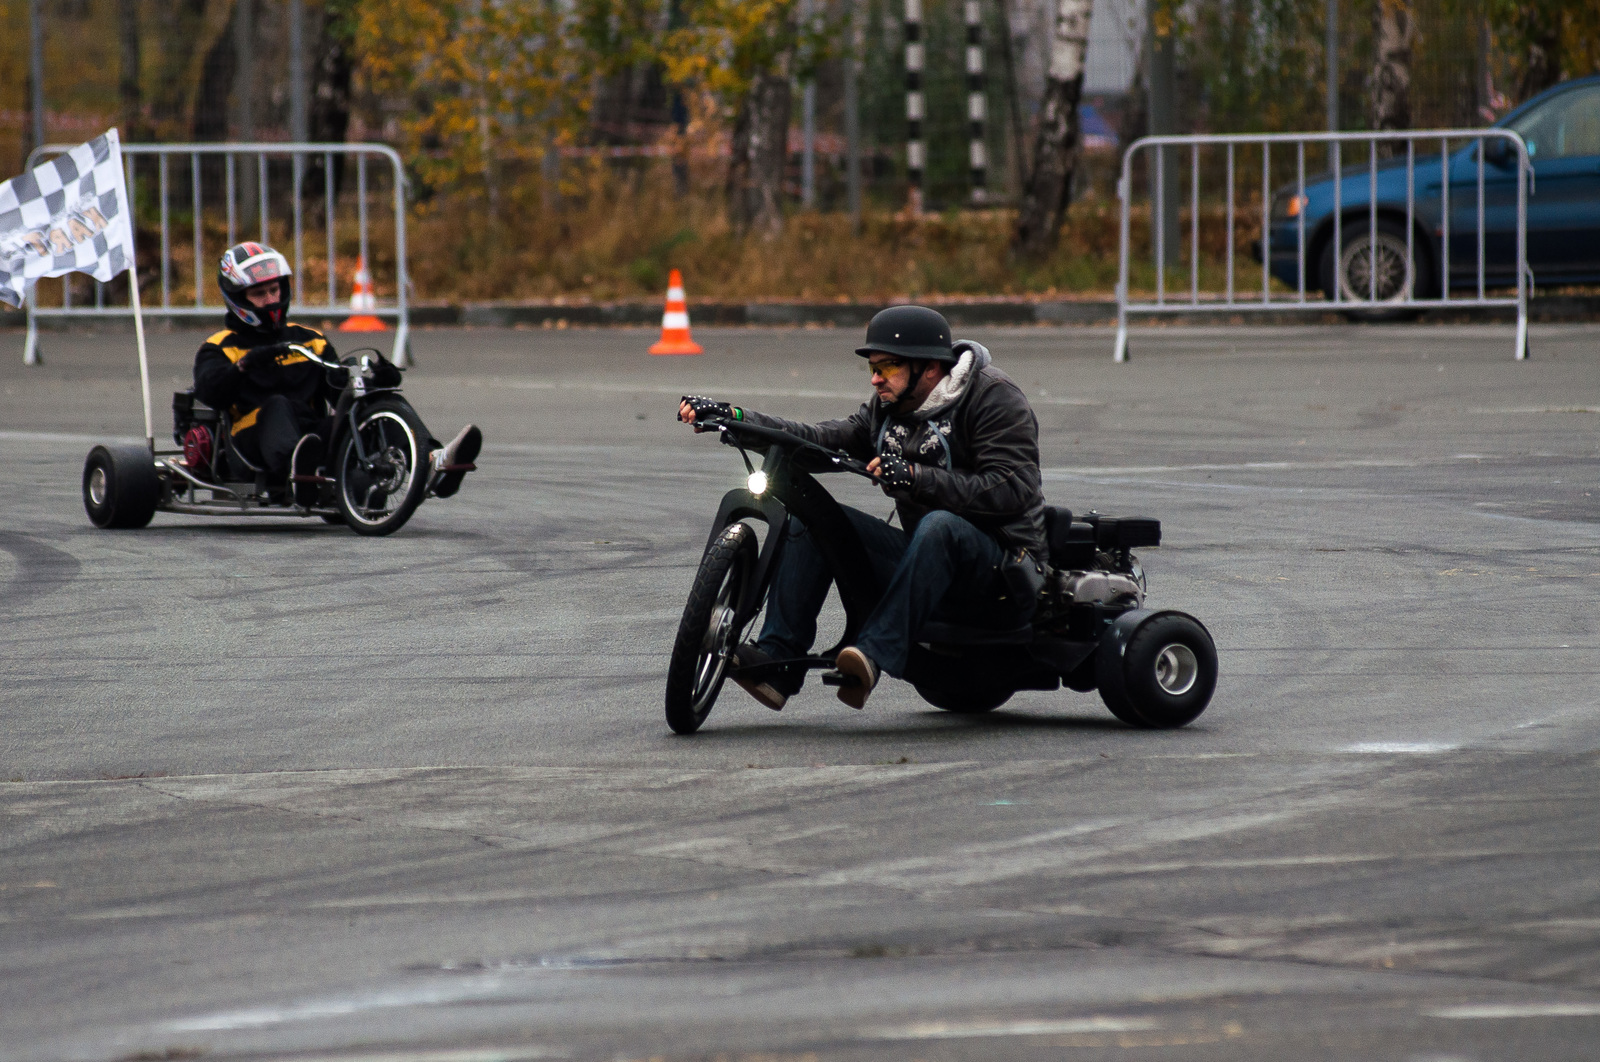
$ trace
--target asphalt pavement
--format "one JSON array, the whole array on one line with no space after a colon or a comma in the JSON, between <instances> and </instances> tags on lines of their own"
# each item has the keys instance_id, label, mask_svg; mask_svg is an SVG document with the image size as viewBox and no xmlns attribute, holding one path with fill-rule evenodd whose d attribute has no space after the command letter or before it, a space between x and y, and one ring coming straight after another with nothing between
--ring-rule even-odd
<instances>
[{"instance_id":1,"label":"asphalt pavement","mask_svg":"<svg viewBox=\"0 0 1600 1062\"><path fill-rule=\"evenodd\" d=\"M1092 693L1023 693L987 717L943 714L891 681L858 714L816 682L776 714L729 686L699 735L672 736L660 710L667 654L717 500L744 477L738 454L674 423L677 396L694 391L805 420L846 415L868 391L851 329L696 329L703 357L650 358L648 330L420 329L405 391L438 437L478 421L486 448L457 498L429 501L398 535L369 540L317 521L159 516L144 531L100 532L84 516L78 481L90 444L143 434L131 334L46 334L43 366L23 368L19 333L0 339L0 1060L265 1059L481 1062L530 1058L791 1059L1578 1059L1600 1042L1600 639L1590 606L1600 582L1600 327L1539 327L1529 363L1513 363L1507 326L1141 328L1128 365L1111 364L1109 330L1041 327L975 330L1037 409L1048 496L1057 505L1161 518L1164 544L1143 554L1153 603L1195 613L1216 637L1222 673L1211 708L1189 728L1152 734L1121 727ZM151 334L158 435L202 333ZM887 514L890 504L862 480L826 480L847 502Z\"/></svg>"}]
</instances>

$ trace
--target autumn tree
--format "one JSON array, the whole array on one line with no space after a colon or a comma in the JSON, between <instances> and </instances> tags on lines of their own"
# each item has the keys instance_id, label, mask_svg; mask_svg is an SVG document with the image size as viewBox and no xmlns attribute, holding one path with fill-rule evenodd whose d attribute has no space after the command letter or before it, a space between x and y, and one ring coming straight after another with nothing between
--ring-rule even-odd
<instances>
[{"instance_id":1,"label":"autumn tree","mask_svg":"<svg viewBox=\"0 0 1600 1062\"><path fill-rule=\"evenodd\" d=\"M368 80L375 91L406 102L399 121L416 172L431 187L448 187L476 183L484 191L492 218L500 213L503 181L511 164L541 157L557 142L557 134L581 113L586 70L570 10L553 0L367 0L357 9L359 46Z\"/></svg>"},{"instance_id":2,"label":"autumn tree","mask_svg":"<svg viewBox=\"0 0 1600 1062\"><path fill-rule=\"evenodd\" d=\"M736 228L772 236L782 227L782 182L787 159L787 138L792 109L790 80L819 58L826 26L800 26L797 0L687 0L682 7L685 25L669 33L665 55L670 76L679 83L700 83L716 94L733 113L731 156L726 183L730 219Z\"/></svg>"},{"instance_id":3,"label":"autumn tree","mask_svg":"<svg viewBox=\"0 0 1600 1062\"><path fill-rule=\"evenodd\" d=\"M1080 140L1079 115L1092 0L1055 0L1055 15L1046 88L1040 108L1032 164L1025 183L1012 248L1022 255L1039 257L1054 249L1068 207Z\"/></svg>"},{"instance_id":4,"label":"autumn tree","mask_svg":"<svg viewBox=\"0 0 1600 1062\"><path fill-rule=\"evenodd\" d=\"M1373 0L1373 66L1367 81L1370 129L1379 130L1403 130L1411 127L1411 104L1410 97L1412 54L1417 32L1411 0Z\"/></svg>"}]
</instances>

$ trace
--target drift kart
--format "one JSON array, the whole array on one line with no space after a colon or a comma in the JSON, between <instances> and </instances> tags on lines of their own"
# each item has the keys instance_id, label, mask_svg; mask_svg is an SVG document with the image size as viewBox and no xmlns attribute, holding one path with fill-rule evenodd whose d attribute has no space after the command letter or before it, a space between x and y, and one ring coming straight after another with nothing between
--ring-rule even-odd
<instances>
[{"instance_id":1,"label":"drift kart","mask_svg":"<svg viewBox=\"0 0 1600 1062\"><path fill-rule=\"evenodd\" d=\"M323 367L339 392L333 413L330 440L311 434L301 438L291 458L289 483L269 485L263 472L232 444L231 414L198 403L191 390L173 394L175 450L159 450L144 444L96 445L88 454L83 473L83 500L90 520L100 528L138 528L146 526L157 511L212 516L316 516L329 523L344 523L360 535L385 535L402 528L429 491L428 431L400 391L401 370L372 349L356 351L335 362L295 343L290 349ZM446 466L442 471L472 471L474 464Z\"/></svg>"},{"instance_id":2,"label":"drift kart","mask_svg":"<svg viewBox=\"0 0 1600 1062\"><path fill-rule=\"evenodd\" d=\"M1020 690L1095 690L1116 718L1136 728L1174 728L1189 724L1206 709L1215 687L1219 665L1212 637L1200 621L1182 612L1145 608L1146 579L1132 550L1160 544L1160 523L1148 518L1115 518L1092 512L1077 519L1068 509L1046 509L1050 570L1030 623L1008 631L929 622L915 637L906 676L926 702L959 714L992 711ZM838 686L850 680L833 669L839 651L852 643L883 592L850 521L814 475L842 471L870 477L864 463L781 430L738 421L707 418L703 423L741 451L749 476L746 488L730 490L721 503L681 621L669 664L665 703L667 723L676 733L691 734L704 723L735 663L734 653L762 611L785 537L781 531L791 513L813 531L812 539L831 568L847 621L839 644L819 655L769 661L739 673L755 681L768 680L789 667L823 671L823 683ZM769 526L760 546L753 522ZM746 451L765 453L759 470Z\"/></svg>"}]
</instances>

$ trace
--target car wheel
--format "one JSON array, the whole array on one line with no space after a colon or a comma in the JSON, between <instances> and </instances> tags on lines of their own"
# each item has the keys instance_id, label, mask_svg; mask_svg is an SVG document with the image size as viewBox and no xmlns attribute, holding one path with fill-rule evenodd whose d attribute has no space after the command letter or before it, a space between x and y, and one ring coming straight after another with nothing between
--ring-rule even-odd
<instances>
[{"instance_id":1,"label":"car wheel","mask_svg":"<svg viewBox=\"0 0 1600 1062\"><path fill-rule=\"evenodd\" d=\"M149 449L145 445L127 444L110 446L100 445L94 447L87 456L82 477L82 490L85 509L92 523L102 529L130 529L146 527L160 504L162 485Z\"/></svg>"},{"instance_id":2,"label":"car wheel","mask_svg":"<svg viewBox=\"0 0 1600 1062\"><path fill-rule=\"evenodd\" d=\"M1319 271L1325 299L1334 302L1336 282L1348 316L1361 320L1397 320L1415 317L1420 311L1402 307L1413 298L1426 297L1431 287L1426 250L1415 241L1408 256L1405 226L1393 219L1379 218L1375 240L1366 218L1355 218L1342 227L1340 252L1336 264L1331 238L1324 249ZM1382 309L1383 304L1399 304L1391 309ZM1373 295L1374 278L1376 282L1376 299Z\"/></svg>"}]
</instances>

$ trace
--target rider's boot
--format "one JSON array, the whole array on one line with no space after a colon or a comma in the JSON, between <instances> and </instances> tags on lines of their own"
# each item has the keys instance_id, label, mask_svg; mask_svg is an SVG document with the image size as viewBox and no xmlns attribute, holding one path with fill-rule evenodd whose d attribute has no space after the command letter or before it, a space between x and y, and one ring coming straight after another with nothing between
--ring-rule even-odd
<instances>
[{"instance_id":1,"label":"rider's boot","mask_svg":"<svg viewBox=\"0 0 1600 1062\"><path fill-rule=\"evenodd\" d=\"M854 709L862 709L880 678L880 668L858 648L851 646L842 650L836 658L835 667L849 681L839 687L838 698Z\"/></svg>"},{"instance_id":2,"label":"rider's boot","mask_svg":"<svg viewBox=\"0 0 1600 1062\"><path fill-rule=\"evenodd\" d=\"M480 451L482 443L482 433L475 424L467 424L458 435L443 447L434 451L431 457L430 491L436 496L442 498L452 496L458 491L466 473L475 469L474 462Z\"/></svg>"},{"instance_id":3,"label":"rider's boot","mask_svg":"<svg viewBox=\"0 0 1600 1062\"><path fill-rule=\"evenodd\" d=\"M749 668L770 662L772 658L752 644L738 646L733 655L735 667L729 676L761 704L775 711L780 711L786 703L787 695L778 690L770 680L740 678L740 669Z\"/></svg>"}]
</instances>

